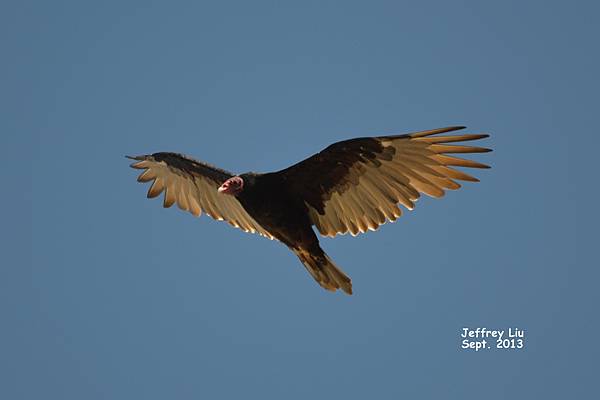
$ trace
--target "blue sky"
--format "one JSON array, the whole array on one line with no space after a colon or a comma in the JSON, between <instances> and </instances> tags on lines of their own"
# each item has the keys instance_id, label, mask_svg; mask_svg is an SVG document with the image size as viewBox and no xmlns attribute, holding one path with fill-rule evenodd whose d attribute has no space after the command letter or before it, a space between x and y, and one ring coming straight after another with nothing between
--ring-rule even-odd
<instances>
[{"instance_id":1,"label":"blue sky","mask_svg":"<svg viewBox=\"0 0 600 400\"><path fill-rule=\"evenodd\" d=\"M600 328L597 316L596 205L598 77L598 6L592 2L482 2L478 1L368 2L36 2L6 2L0 8L1 176L3 181L0 286L0 397L8 399L321 398L590 398L598 391L594 378L599 350L593 332ZM354 297L322 291L286 247L203 217L199 219L149 200L123 155L167 151L182 152L235 172L276 170L303 159L335 141L360 136L401 133L458 124L493 135L484 143L495 151L476 157L494 168L476 173L482 180L438 200L423 198L411 213L371 234L322 240L322 246L354 280ZM525 350L461 351L459 332L464 327L525 329Z\"/></svg>"}]
</instances>

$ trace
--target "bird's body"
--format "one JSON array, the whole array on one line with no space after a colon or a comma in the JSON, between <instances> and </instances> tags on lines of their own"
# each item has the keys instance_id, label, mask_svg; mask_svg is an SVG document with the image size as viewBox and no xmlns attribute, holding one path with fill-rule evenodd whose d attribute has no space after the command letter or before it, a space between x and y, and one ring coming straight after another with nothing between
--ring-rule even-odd
<instances>
[{"instance_id":1,"label":"bird's body","mask_svg":"<svg viewBox=\"0 0 600 400\"><path fill-rule=\"evenodd\" d=\"M405 135L359 138L335 143L309 158L281 171L262 174L248 173L235 176L228 172L175 153L158 153L130 158L137 160L131 167L144 170L138 181L153 181L147 197L155 197L164 191L164 207L170 207L173 203L197 216L204 212L219 220L226 220L233 226L280 241L291 249L319 284L329 290L341 289L352 294L351 280L333 262L321 248L313 226L323 235L330 236L347 233L356 234L377 229L383 222L396 220L401 214L398 203L411 210L422 192L436 198L444 195L444 189L456 189L461 186L453 180L477 181L477 179L449 166L487 168L485 164L446 155L450 153L473 153L490 151L481 147L446 145L451 142L475 140L488 136L479 134L444 136L431 136L456 130L463 127L451 127Z\"/></svg>"},{"instance_id":2,"label":"bird's body","mask_svg":"<svg viewBox=\"0 0 600 400\"><path fill-rule=\"evenodd\" d=\"M311 275L329 290L341 288L347 293L352 294L351 280L331 260L321 248L317 236L313 230L307 207L299 196L294 195L289 184L283 175L278 173L259 174L255 173L247 173L239 175L244 180L244 190L235 196L246 212L275 238L287 246L291 251L295 253Z\"/></svg>"},{"instance_id":3,"label":"bird's body","mask_svg":"<svg viewBox=\"0 0 600 400\"><path fill-rule=\"evenodd\" d=\"M253 182L246 185L243 192L236 197L247 212L263 227L267 230L277 239L289 246L307 235L306 231L310 231L316 239L307 212L306 207L299 199L291 193L287 184L278 174L270 173L266 174L245 174L239 175L247 182ZM251 175L251 180L247 178ZM287 222L282 225L282 221Z\"/></svg>"}]
</instances>

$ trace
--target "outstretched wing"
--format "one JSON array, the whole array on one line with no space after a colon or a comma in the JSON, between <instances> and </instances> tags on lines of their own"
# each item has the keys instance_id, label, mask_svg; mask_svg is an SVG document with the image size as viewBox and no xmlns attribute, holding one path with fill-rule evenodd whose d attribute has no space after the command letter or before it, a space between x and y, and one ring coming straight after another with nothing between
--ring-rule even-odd
<instances>
[{"instance_id":1,"label":"outstretched wing","mask_svg":"<svg viewBox=\"0 0 600 400\"><path fill-rule=\"evenodd\" d=\"M163 207L167 208L176 203L182 210L186 210L196 216L200 216L203 212L217 220L225 220L231 225L247 232L256 233L274 240L274 237L253 219L245 210L234 196L218 193L218 187L225 181L233 176L231 173L192 159L180 154L164 152L127 158L138 161L131 165L132 168L144 170L138 177L139 182L152 182L147 194L147 198L153 198L158 196L164 191Z\"/></svg>"},{"instance_id":2,"label":"outstretched wing","mask_svg":"<svg viewBox=\"0 0 600 400\"><path fill-rule=\"evenodd\" d=\"M455 180L478 182L476 178L452 167L490 168L484 164L447 155L454 153L475 153L492 151L486 148L458 145L450 145L446 143L476 140L489 136L485 134L472 134L437 136L433 135L459 130L465 127L449 127L403 135L359 138L335 143L313 156L279 172L288 183L293 193L303 199L308 208L310 218L321 234L330 237L349 232L353 235L370 230L375 230L387 221L394 221L402 214L398 204L412 210L421 193L434 197L442 197L447 189L453 190L461 187Z\"/></svg>"}]
</instances>

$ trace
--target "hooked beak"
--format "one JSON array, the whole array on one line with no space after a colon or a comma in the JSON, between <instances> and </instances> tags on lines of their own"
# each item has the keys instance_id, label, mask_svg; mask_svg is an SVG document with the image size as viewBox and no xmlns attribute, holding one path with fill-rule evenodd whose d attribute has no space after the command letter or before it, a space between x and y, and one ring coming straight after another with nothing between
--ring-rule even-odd
<instances>
[{"instance_id":1,"label":"hooked beak","mask_svg":"<svg viewBox=\"0 0 600 400\"><path fill-rule=\"evenodd\" d=\"M218 192L221 193L227 190L228 189L228 185L224 184L222 185L218 188Z\"/></svg>"}]
</instances>

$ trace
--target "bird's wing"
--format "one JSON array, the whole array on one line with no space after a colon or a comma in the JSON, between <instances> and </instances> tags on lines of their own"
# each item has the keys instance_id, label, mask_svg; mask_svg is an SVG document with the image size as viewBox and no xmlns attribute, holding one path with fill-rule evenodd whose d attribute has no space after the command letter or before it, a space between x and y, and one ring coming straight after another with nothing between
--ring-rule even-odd
<instances>
[{"instance_id":1,"label":"bird's wing","mask_svg":"<svg viewBox=\"0 0 600 400\"><path fill-rule=\"evenodd\" d=\"M163 207L167 208L176 203L180 209L188 211L196 216L200 216L203 212L217 220L225 220L231 225L247 232L256 233L274 240L274 237L250 216L234 196L222 194L217 191L219 186L234 175L228 172L180 154L163 152L150 155L145 155L127 158L137 160L130 167L143 170L137 180L141 182L152 182L147 194L147 198L153 198L158 196L164 191Z\"/></svg>"},{"instance_id":2,"label":"bird's wing","mask_svg":"<svg viewBox=\"0 0 600 400\"><path fill-rule=\"evenodd\" d=\"M353 235L370 230L375 230L387 221L395 221L401 214L399 203L411 211L421 193L434 197L442 197L447 189L455 190L461 186L454 180L478 182L476 178L452 167L490 168L484 164L448 155L454 153L477 153L491 151L480 147L447 144L486 138L487 134L436 135L458 130L465 127L449 127L403 135L360 138L334 143L322 151L290 167L279 172L288 184L292 193L302 198L307 206L311 220L322 235L327 236L349 233Z\"/></svg>"}]
</instances>

